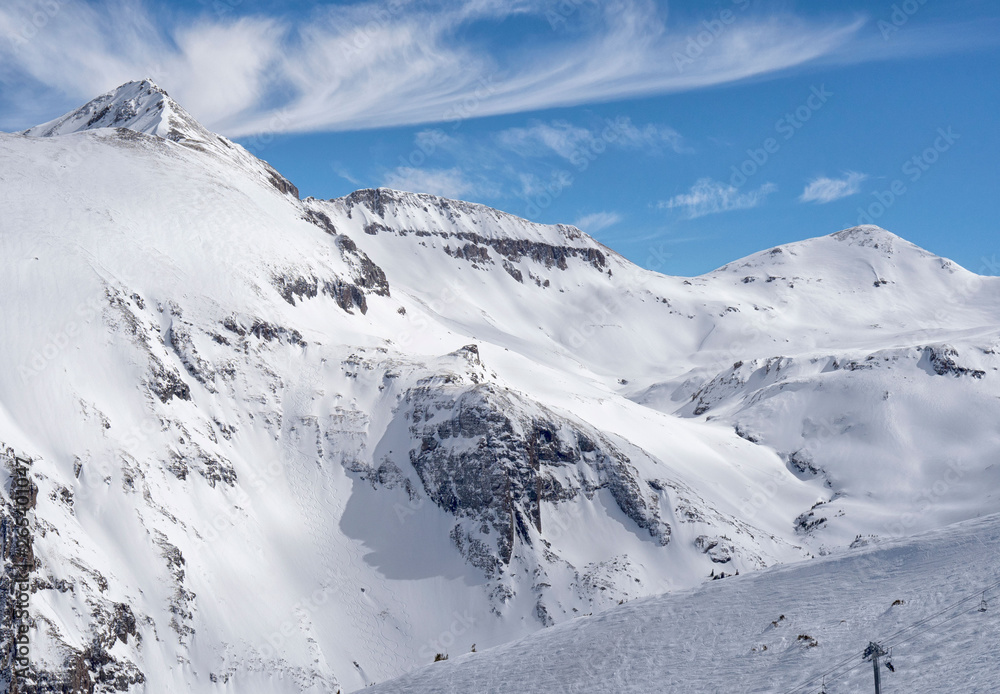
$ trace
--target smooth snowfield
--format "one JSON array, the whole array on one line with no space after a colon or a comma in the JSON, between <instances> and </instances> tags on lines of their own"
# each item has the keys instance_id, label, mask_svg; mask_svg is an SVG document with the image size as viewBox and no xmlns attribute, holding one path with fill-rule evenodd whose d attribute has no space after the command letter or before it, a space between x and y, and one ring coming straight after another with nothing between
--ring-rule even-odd
<instances>
[{"instance_id":1,"label":"smooth snowfield","mask_svg":"<svg viewBox=\"0 0 1000 694\"><path fill-rule=\"evenodd\" d=\"M510 644L474 654L457 655L370 690L375 694L553 694L561 692L709 693L760 692L805 694L820 692L824 674L828 694L874 692L872 665L860 656L872 639L892 648L893 673L882 667L882 691L886 694L976 693L997 692L998 666L996 652L1000 628L1000 516L995 515L903 540L896 540L803 563L715 581L688 591L640 599L589 617L581 617ZM980 612L981 590L988 585L986 612Z\"/></svg>"}]
</instances>

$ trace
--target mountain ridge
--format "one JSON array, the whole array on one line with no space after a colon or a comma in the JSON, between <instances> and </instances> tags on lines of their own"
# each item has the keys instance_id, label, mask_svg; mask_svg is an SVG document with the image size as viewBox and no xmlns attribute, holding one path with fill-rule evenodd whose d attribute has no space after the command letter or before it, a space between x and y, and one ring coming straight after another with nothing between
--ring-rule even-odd
<instances>
[{"instance_id":1,"label":"mountain ridge","mask_svg":"<svg viewBox=\"0 0 1000 694\"><path fill-rule=\"evenodd\" d=\"M205 128L153 81L146 78L123 84L60 117L16 133L36 137L49 137L96 129L119 127L177 142L221 140L231 146L235 144ZM540 224L510 214L491 206L417 192L401 191L380 187L360 189L326 202L343 205L349 213L354 206L363 205L380 218L395 207L424 208L429 204L446 210L450 208L467 215L503 217L519 220L533 230L554 229L568 241L599 248L606 253L615 252L575 227L563 224ZM933 254L876 225L857 225L827 235L848 244L879 248L879 238L891 253L894 239L930 255ZM743 263L772 249L733 261L715 270L695 277L703 277ZM804 243L800 240L783 246Z\"/></svg>"}]
</instances>

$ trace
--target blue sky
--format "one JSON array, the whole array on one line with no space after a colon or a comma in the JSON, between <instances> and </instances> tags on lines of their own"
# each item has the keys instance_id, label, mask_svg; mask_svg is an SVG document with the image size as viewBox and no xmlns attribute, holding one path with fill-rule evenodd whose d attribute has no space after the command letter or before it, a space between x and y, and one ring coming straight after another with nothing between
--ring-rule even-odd
<instances>
[{"instance_id":1,"label":"blue sky","mask_svg":"<svg viewBox=\"0 0 1000 694\"><path fill-rule=\"evenodd\" d=\"M1000 4L986 0L818 1L724 0L697 2L634 0L395 0L327 3L238 0L191 0L169 3L9 0L0 9L0 130L14 131L51 119L124 82L149 76L207 126L239 141L287 175L307 195L328 198L379 185L479 201L537 221L574 223L635 262L671 274L698 275L741 256L776 245L871 221L977 272L1000 275L998 156L1000 152Z\"/></svg>"}]
</instances>

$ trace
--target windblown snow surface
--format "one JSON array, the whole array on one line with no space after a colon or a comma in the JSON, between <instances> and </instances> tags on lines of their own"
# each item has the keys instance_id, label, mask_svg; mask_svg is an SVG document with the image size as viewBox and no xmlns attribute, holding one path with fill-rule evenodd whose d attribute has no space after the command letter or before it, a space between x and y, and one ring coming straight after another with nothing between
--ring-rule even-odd
<instances>
[{"instance_id":1,"label":"windblown snow surface","mask_svg":"<svg viewBox=\"0 0 1000 694\"><path fill-rule=\"evenodd\" d=\"M873 692L873 665L862 656L873 639L891 651L892 672L881 662L882 692L996 692L997 671L996 645L1000 636L1000 593L997 589L1000 546L1000 516L994 515L903 540L893 540L811 561L709 583L699 588L646 598L562 624L488 651L455 656L370 690L377 694L479 693L544 694L560 692L753 692L800 693ZM980 589L992 584L983 612Z\"/></svg>"},{"instance_id":2,"label":"windblown snow surface","mask_svg":"<svg viewBox=\"0 0 1000 694\"><path fill-rule=\"evenodd\" d=\"M49 124L0 137L0 311L0 440L6 453L4 490L10 490L12 457L31 458L33 551L29 630L34 691L155 692L347 692L401 675L447 652L481 651L577 618L578 629L620 602L702 587L771 585L759 569L805 561L801 571L826 591L816 557L842 551L860 536L909 537L995 512L1000 481L1000 279L976 275L877 227L859 227L765 251L698 278L668 277L639 268L571 226L542 226L480 205L385 189L363 190L335 200L300 199L295 186L234 142L208 132L154 84L132 82ZM4 496L2 529L5 587L9 589L11 500ZM699 624L692 642L728 628L721 618Z\"/></svg>"}]
</instances>

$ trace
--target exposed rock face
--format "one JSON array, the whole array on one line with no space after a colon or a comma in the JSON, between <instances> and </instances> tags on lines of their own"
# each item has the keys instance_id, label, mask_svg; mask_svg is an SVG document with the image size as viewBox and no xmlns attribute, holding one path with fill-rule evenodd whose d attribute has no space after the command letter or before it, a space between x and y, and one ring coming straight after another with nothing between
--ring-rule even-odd
<instances>
[{"instance_id":1,"label":"exposed rock face","mask_svg":"<svg viewBox=\"0 0 1000 694\"><path fill-rule=\"evenodd\" d=\"M985 371L961 366L954 359L960 355L955 348L947 345L923 347L924 358L928 361L933 372L938 375L967 376L977 379L982 379L985 375Z\"/></svg>"},{"instance_id":2,"label":"exposed rock face","mask_svg":"<svg viewBox=\"0 0 1000 694\"><path fill-rule=\"evenodd\" d=\"M715 563L726 563L731 562L735 552L735 548L731 540L725 537L710 537L703 535L696 537L695 546L704 553Z\"/></svg>"},{"instance_id":3,"label":"exposed rock face","mask_svg":"<svg viewBox=\"0 0 1000 694\"><path fill-rule=\"evenodd\" d=\"M622 511L658 545L668 544L672 527L660 517L659 505L642 494L640 480L628 457L614 444L591 427L558 414L487 383L465 384L448 375L426 378L404 396L413 441L418 442L408 455L430 500L459 519L451 537L470 562L495 577L509 564L515 540L531 545L547 533L539 502L559 503L573 500L581 494L591 499L600 489L606 489Z\"/></svg>"},{"instance_id":4,"label":"exposed rock face","mask_svg":"<svg viewBox=\"0 0 1000 694\"><path fill-rule=\"evenodd\" d=\"M350 280L340 277L332 277L320 279L313 275L306 277L289 273L274 277L274 283L285 300L295 306L296 299L313 298L320 294L333 298L341 308L351 314L356 307L363 315L368 309L366 294L390 296L390 288L384 271L373 262L348 236L339 233L335 225L328 215L321 211L307 207L303 218L334 237L342 257L351 269Z\"/></svg>"},{"instance_id":5,"label":"exposed rock face","mask_svg":"<svg viewBox=\"0 0 1000 694\"><path fill-rule=\"evenodd\" d=\"M269 165L262 163L269 177L269 182L280 192L298 199L300 196L298 188Z\"/></svg>"},{"instance_id":6,"label":"exposed rock face","mask_svg":"<svg viewBox=\"0 0 1000 694\"><path fill-rule=\"evenodd\" d=\"M498 221L516 226L526 226L530 224L511 215L477 204L385 189L366 189L357 191L341 199L328 201L345 209L348 217L353 219L360 209L378 218L365 222L364 231L371 236L386 233L404 236L411 234L424 237L436 237L452 243L442 246L445 253L483 267L494 264L493 254L499 257L505 269L517 279L519 273L511 264L527 259L548 268L568 269L568 260L577 258L603 273L607 268L606 253L574 227L563 225L554 226L560 243L531 238L481 232L482 225ZM421 226L407 226L408 213L414 210L426 211L432 208L450 222L462 222L462 230L447 229L425 220Z\"/></svg>"}]
</instances>

